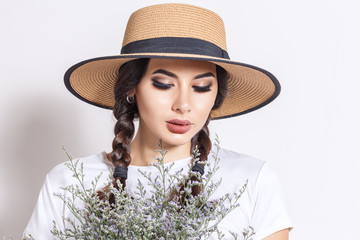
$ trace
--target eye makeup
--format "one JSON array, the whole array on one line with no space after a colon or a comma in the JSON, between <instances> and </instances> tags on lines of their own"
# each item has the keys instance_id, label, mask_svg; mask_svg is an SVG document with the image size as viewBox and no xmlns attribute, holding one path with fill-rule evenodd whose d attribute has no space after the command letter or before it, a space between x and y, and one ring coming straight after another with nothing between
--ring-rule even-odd
<instances>
[{"instance_id":1,"label":"eye makeup","mask_svg":"<svg viewBox=\"0 0 360 240\"><path fill-rule=\"evenodd\" d=\"M196 86L196 85L192 87L195 91L200 93L212 91L211 90L212 83L208 84L210 85L204 86Z\"/></svg>"},{"instance_id":2,"label":"eye makeup","mask_svg":"<svg viewBox=\"0 0 360 240\"><path fill-rule=\"evenodd\" d=\"M152 85L156 88L164 90L171 88L172 84L163 83L153 78L154 79L150 79L152 80Z\"/></svg>"}]
</instances>

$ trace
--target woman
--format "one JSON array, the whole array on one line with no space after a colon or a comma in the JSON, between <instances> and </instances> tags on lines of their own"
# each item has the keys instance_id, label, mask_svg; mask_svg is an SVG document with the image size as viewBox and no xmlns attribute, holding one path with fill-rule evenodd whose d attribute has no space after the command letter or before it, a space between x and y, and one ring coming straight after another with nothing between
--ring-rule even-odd
<instances>
[{"instance_id":1,"label":"woman","mask_svg":"<svg viewBox=\"0 0 360 240\"><path fill-rule=\"evenodd\" d=\"M155 170L148 164L155 161L157 144L161 139L168 152L165 159L165 164L174 162L173 171L186 167L191 159L190 155L195 145L200 149L200 161L213 161L208 155L211 149L211 143L207 126L210 119L218 119L236 116L255 110L269 103L279 94L280 86L275 77L265 70L252 66L231 61L227 55L224 26L221 18L209 10L185 4L161 4L140 9L131 15L126 30L120 55L87 60L73 66L65 75L65 84L74 95L84 101L97 106L113 109L114 115L117 120L115 127L115 137L113 141L113 151L108 154L104 153L80 159L84 163L85 181L89 187L92 179L100 173L114 171L114 181L118 180L132 192L138 179L144 180L137 170L142 169L151 172ZM220 224L220 229L241 233L243 229L249 226L253 227L256 233L253 239L288 239L288 234L291 224L285 210L277 177L266 163L251 157L225 150L220 150L220 168L214 179L223 179L220 187L214 194L215 198L237 190L248 180L246 191L242 197L240 207L231 212ZM51 239L52 218L59 227L66 228L61 218L72 216L61 201L52 195L61 187L75 183L67 168L61 163L48 174L36 207L25 232L30 233L38 239ZM133 120L139 118L139 127L135 137ZM194 171L204 172L201 166L194 166ZM199 189L195 189L192 194L199 194ZM106 180L101 178L100 184L104 184Z\"/></svg>"}]
</instances>

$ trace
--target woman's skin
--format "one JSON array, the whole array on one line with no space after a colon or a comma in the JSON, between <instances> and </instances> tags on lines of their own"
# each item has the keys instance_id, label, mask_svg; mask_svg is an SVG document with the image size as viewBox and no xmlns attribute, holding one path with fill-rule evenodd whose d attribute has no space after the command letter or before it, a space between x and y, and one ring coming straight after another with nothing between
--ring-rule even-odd
<instances>
[{"instance_id":1,"label":"woman's skin","mask_svg":"<svg viewBox=\"0 0 360 240\"><path fill-rule=\"evenodd\" d=\"M186 60L151 59L144 75L140 82L130 95L135 95L139 111L139 126L138 131L131 145L131 165L146 166L150 163L155 162L155 158L158 153L154 151L161 138L163 145L168 151L164 160L166 162L170 162L190 156L191 139L195 134L201 130L207 120L216 98L217 90L216 66L212 63L202 61ZM189 121L187 122L177 122L174 120Z\"/></svg>"},{"instance_id":2,"label":"woman's skin","mask_svg":"<svg viewBox=\"0 0 360 240\"><path fill-rule=\"evenodd\" d=\"M214 104L216 98L218 85L216 75L216 68L214 64L209 62L190 60L160 59L151 59L144 75L137 87L128 95L132 96L135 95L137 104L139 111L139 127L136 135L131 145L131 165L142 166L147 166L151 163L156 162L155 158L159 154L155 151L160 138L162 141L163 145L168 151L164 160L166 162L170 162L190 156L191 139L204 125ZM269 236L264 240L288 240L288 229L284 229ZM180 126L179 130L172 121L174 119L183 120L187 120L191 123L190 126ZM108 157L110 160L110 153Z\"/></svg>"},{"instance_id":3,"label":"woman's skin","mask_svg":"<svg viewBox=\"0 0 360 240\"><path fill-rule=\"evenodd\" d=\"M285 229L281 230L263 239L266 240L288 240L289 238L289 229Z\"/></svg>"}]
</instances>

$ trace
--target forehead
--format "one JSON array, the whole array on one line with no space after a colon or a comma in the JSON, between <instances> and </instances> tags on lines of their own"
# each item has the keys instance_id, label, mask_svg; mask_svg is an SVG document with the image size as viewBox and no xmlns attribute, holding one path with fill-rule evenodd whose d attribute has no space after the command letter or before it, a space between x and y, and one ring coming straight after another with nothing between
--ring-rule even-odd
<instances>
[{"instance_id":1,"label":"forehead","mask_svg":"<svg viewBox=\"0 0 360 240\"><path fill-rule=\"evenodd\" d=\"M150 59L147 70L151 72L158 69L164 69L168 71L179 72L185 71L187 72L191 72L195 74L202 73L210 72L214 74L215 76L216 72L216 65L213 63L208 62L204 61L193 60L175 59L158 59L152 58L154 59Z\"/></svg>"}]
</instances>

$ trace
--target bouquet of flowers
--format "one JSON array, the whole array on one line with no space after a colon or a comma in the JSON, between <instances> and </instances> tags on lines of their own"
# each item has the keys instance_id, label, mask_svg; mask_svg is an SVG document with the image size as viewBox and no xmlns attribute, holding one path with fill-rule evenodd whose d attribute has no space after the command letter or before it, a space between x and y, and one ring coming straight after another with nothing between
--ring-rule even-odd
<instances>
[{"instance_id":1,"label":"bouquet of flowers","mask_svg":"<svg viewBox=\"0 0 360 240\"><path fill-rule=\"evenodd\" d=\"M219 167L219 159L218 154L220 149L218 139L216 139L216 149L211 153L215 164L206 163L208 171L202 176L197 172L190 171L186 176L181 170L173 174L168 173L174 164L164 165L164 159L167 151L162 146L160 141L158 151L161 155L153 165L160 173L154 178L145 171L141 173L152 187L151 197L146 197L143 182L138 181L137 188L132 194L126 188L118 190L111 183L111 175L109 179L109 194L114 194L115 203L110 203L101 199L97 195L97 185L100 175L93 180L91 189L86 189L83 184L84 180L83 165L78 166L78 161L74 161L70 155L65 151L70 160L66 163L68 168L72 171L79 184L62 188L70 195L56 194L73 213L74 218L63 219L72 226L63 230L59 230L54 222L52 233L58 239L162 239L206 239L210 237L223 240L224 234L217 228L220 221L231 211L239 206L239 200L246 188L247 182L235 193L225 195L215 200L210 198L219 185L221 181L213 182L212 178ZM242 236L230 232L234 239L243 239L250 240L254 232L251 227L242 231ZM199 161L199 151L195 149L189 169ZM198 196L191 196L191 187L200 185L202 190ZM189 175L194 175L202 181L189 181ZM181 202L178 196L173 196L174 191L185 197ZM86 206L81 208L75 202L80 199ZM180 182L184 187L180 189Z\"/></svg>"}]
</instances>

